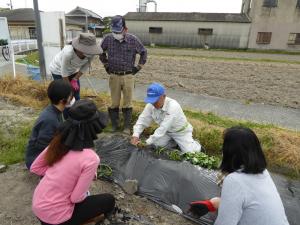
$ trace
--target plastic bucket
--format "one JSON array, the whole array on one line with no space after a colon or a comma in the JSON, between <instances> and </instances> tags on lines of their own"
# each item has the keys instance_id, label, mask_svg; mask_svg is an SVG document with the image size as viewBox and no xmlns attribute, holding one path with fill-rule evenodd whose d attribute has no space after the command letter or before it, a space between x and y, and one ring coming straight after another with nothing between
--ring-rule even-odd
<instances>
[{"instance_id":1,"label":"plastic bucket","mask_svg":"<svg viewBox=\"0 0 300 225\"><path fill-rule=\"evenodd\" d=\"M28 74L30 74L32 79L35 80L41 81L39 80L41 80L40 69L39 67L31 65L29 65L28 64L27 69Z\"/></svg>"}]
</instances>

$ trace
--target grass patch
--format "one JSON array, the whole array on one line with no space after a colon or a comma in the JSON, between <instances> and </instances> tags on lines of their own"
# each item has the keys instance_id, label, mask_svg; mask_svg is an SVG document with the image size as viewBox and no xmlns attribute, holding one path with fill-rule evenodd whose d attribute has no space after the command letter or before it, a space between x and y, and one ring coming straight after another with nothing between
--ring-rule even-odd
<instances>
[{"instance_id":1,"label":"grass patch","mask_svg":"<svg viewBox=\"0 0 300 225\"><path fill-rule=\"evenodd\" d=\"M223 131L217 128L201 127L196 127L193 123L194 129L194 138L198 139L205 150L209 155L213 155L216 156L221 157L222 136Z\"/></svg>"},{"instance_id":2,"label":"grass patch","mask_svg":"<svg viewBox=\"0 0 300 225\"><path fill-rule=\"evenodd\" d=\"M0 131L0 163L8 165L11 164L17 163L24 160L25 149L30 135L31 134L32 124L30 123L31 124L26 124L20 125L20 127L19 128L15 128L11 135L4 134L4 133Z\"/></svg>"},{"instance_id":3,"label":"grass patch","mask_svg":"<svg viewBox=\"0 0 300 225\"><path fill-rule=\"evenodd\" d=\"M202 145L205 149L207 154L211 156L221 157L222 136L225 129L234 126L244 126L253 129L257 135L261 143L268 162L269 168L274 171L293 177L300 177L300 132L279 128L273 125L265 125L246 121L234 120L217 116L212 113L206 113L189 110L185 110L185 114L194 128L194 137L199 140ZM35 108L40 110L48 104L47 94L46 96L47 83L40 83L19 77L15 80L9 77L0 79L0 96L10 99L14 103ZM23 132L16 130L16 137L9 139L11 141L5 141L5 138L0 136L1 146L10 149L8 152L14 152L9 156L5 156L5 162L15 162L23 159L25 145L24 136L27 142L28 128ZM82 89L81 94L82 98L89 98L93 100L99 108L105 111L110 104L110 95L103 93L96 96L90 89ZM134 102L133 123L135 122L144 108L144 104L140 102ZM155 130L157 126L153 125L144 131L144 136L148 136ZM4 153L1 149L0 157L1 161ZM104 130L110 132L110 126Z\"/></svg>"},{"instance_id":4,"label":"grass patch","mask_svg":"<svg viewBox=\"0 0 300 225\"><path fill-rule=\"evenodd\" d=\"M39 56L38 51L34 52L33 52L29 54L22 58L17 59L16 62L20 63L33 65L35 66L39 66Z\"/></svg>"},{"instance_id":5,"label":"grass patch","mask_svg":"<svg viewBox=\"0 0 300 225\"><path fill-rule=\"evenodd\" d=\"M216 115L210 112L209 113L205 113L198 111L197 112L188 110L184 110L186 116L190 118L199 120L203 121L208 124L213 125L220 127L226 128L234 126L244 126L252 129L255 128L272 128L276 127L274 125L266 124L260 124L252 122L247 121L235 120L222 117Z\"/></svg>"},{"instance_id":6,"label":"grass patch","mask_svg":"<svg viewBox=\"0 0 300 225\"><path fill-rule=\"evenodd\" d=\"M47 89L48 83L39 83L33 80L29 80L29 79L25 77L19 76L15 79L11 78L9 75L0 79L0 96L8 99L14 103L31 107L35 109L40 109L44 107L49 103L46 91Z\"/></svg>"}]
</instances>

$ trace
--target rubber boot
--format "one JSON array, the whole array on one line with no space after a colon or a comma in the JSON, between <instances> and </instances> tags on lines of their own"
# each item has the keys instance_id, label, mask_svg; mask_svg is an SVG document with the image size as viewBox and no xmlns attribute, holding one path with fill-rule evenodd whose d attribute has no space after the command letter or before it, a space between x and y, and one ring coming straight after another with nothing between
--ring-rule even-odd
<instances>
[{"instance_id":1,"label":"rubber boot","mask_svg":"<svg viewBox=\"0 0 300 225\"><path fill-rule=\"evenodd\" d=\"M112 132L116 132L119 128L119 108L108 108L108 111L109 115L112 125Z\"/></svg>"},{"instance_id":2,"label":"rubber boot","mask_svg":"<svg viewBox=\"0 0 300 225\"><path fill-rule=\"evenodd\" d=\"M122 108L124 123L124 128L123 133L129 135L132 133L130 131L131 127L132 111L132 108Z\"/></svg>"}]
</instances>

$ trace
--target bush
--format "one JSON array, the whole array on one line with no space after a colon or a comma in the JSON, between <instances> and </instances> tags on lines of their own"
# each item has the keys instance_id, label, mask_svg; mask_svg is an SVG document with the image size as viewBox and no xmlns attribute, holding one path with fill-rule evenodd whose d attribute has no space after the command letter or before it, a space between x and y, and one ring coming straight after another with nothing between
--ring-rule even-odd
<instances>
[{"instance_id":1,"label":"bush","mask_svg":"<svg viewBox=\"0 0 300 225\"><path fill-rule=\"evenodd\" d=\"M6 39L0 39L0 46L8 45L8 40Z\"/></svg>"}]
</instances>

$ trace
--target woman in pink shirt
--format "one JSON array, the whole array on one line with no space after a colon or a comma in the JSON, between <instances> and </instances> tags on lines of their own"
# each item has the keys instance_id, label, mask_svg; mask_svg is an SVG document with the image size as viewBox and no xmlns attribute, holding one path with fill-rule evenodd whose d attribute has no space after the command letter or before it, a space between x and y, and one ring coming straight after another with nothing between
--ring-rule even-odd
<instances>
[{"instance_id":1,"label":"woman in pink shirt","mask_svg":"<svg viewBox=\"0 0 300 225\"><path fill-rule=\"evenodd\" d=\"M101 194L88 196L87 194L92 181L95 177L100 160L97 154L91 149L94 145L93 142L97 137L96 133L100 133L107 123L107 116L97 110L96 106L92 101L86 100L79 100L69 110L70 117L59 127L55 136L48 146L36 159L30 168L31 172L43 177L34 192L32 209L34 213L39 219L42 225L80 225L104 213L104 215L113 211L115 204L115 198L110 194Z\"/></svg>"}]
</instances>

